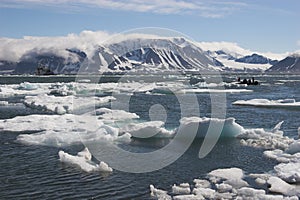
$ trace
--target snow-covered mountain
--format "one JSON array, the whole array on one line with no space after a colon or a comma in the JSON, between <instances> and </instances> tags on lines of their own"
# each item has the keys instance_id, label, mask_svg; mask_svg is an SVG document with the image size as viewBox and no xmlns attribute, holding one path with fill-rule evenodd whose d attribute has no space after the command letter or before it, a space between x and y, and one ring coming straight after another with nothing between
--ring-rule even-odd
<instances>
[{"instance_id":1,"label":"snow-covered mountain","mask_svg":"<svg viewBox=\"0 0 300 200\"><path fill-rule=\"evenodd\" d=\"M256 53L244 49L233 43L221 42L203 43L194 42L181 37L162 37L150 35L134 35L118 37L117 40L106 42L96 42L100 33L84 32L79 36L69 35L71 36L56 38L43 38L27 37L23 39L9 39L7 43L5 38L0 39L0 73L29 74L33 74L40 70L57 74L96 73L102 73L109 72L116 73L128 71L158 72L179 70L182 71L212 71L233 72L265 71L273 65L278 55L274 54L264 54ZM284 58L281 54L280 60Z\"/></svg>"},{"instance_id":2,"label":"snow-covered mountain","mask_svg":"<svg viewBox=\"0 0 300 200\"><path fill-rule=\"evenodd\" d=\"M291 55L280 61L267 70L266 72L274 73L275 72L282 72L289 73L294 72L299 73L300 71L300 55L298 54L293 54L295 55Z\"/></svg>"},{"instance_id":3,"label":"snow-covered mountain","mask_svg":"<svg viewBox=\"0 0 300 200\"><path fill-rule=\"evenodd\" d=\"M269 64L273 65L277 63L279 61L275 60L272 60L264 56L256 54L255 52L254 54L245 56L241 58L236 59L235 62L245 63L252 64Z\"/></svg>"},{"instance_id":4,"label":"snow-covered mountain","mask_svg":"<svg viewBox=\"0 0 300 200\"><path fill-rule=\"evenodd\" d=\"M121 42L111 44L104 46L97 45L93 53L93 55L88 57L86 53L78 49L65 49L65 52L61 55L57 54L51 50L43 49L43 51L38 51L34 49L28 52L21 57L19 62L16 63L16 67L13 73L20 74L32 74L36 72L37 68L43 67L48 69L55 74L69 74L76 73L80 70L81 73L119 72L121 72L128 70L139 70L156 72L169 70L192 71L203 70L212 71L221 70L220 68L222 64L210 56L198 46L182 38L173 38L163 39L159 39L135 39L125 40Z\"/></svg>"},{"instance_id":5,"label":"snow-covered mountain","mask_svg":"<svg viewBox=\"0 0 300 200\"><path fill-rule=\"evenodd\" d=\"M235 43L221 42L213 42L211 43L203 42L198 44L202 49L206 50L210 56L214 58L223 64L222 68L224 71L245 72L250 72L248 71L257 72L261 72L266 70L278 62L277 59L281 59L286 56L282 54L275 54L269 53L265 54L261 53L255 53L249 50L244 49L240 47Z\"/></svg>"}]
</instances>

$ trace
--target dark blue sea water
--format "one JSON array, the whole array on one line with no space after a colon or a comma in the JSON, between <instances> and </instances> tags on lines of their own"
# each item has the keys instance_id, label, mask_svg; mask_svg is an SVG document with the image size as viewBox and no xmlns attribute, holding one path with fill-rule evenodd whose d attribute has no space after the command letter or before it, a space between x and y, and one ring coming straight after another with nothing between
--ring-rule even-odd
<instances>
[{"instance_id":1,"label":"dark blue sea water","mask_svg":"<svg viewBox=\"0 0 300 200\"><path fill-rule=\"evenodd\" d=\"M19 133L6 132L0 131L0 199L151 199L149 188L150 184L169 191L172 184L185 182L192 183L194 178L203 178L212 170L219 168L238 167L249 173L260 173L272 170L276 162L267 158L263 157L263 149L241 146L239 140L235 138L220 139L210 154L201 160L197 157L202 140L197 138L184 155L172 164L160 170L148 173L137 174L127 173L115 170L111 173L86 173L75 167L61 163L58 158L58 151L62 149L71 154L75 154L83 149L83 145L75 145L61 148L21 144L15 141ZM292 98L300 102L300 76L274 75L270 76L260 75L255 75L256 79L261 82L261 86L249 86L245 89L254 91L247 93L227 93L227 102L226 117L234 117L239 124L246 128L259 128L272 129L279 121L284 121L282 129L287 136L296 138L299 125L299 116L300 110L294 109L270 108L260 108L245 106L235 106L231 103L237 100L260 98L273 99L283 99ZM173 128L179 126L180 114L180 107L175 96L171 94L163 95L152 95L140 93L135 95L131 98L130 111L139 114L144 121L149 119L148 111L150 106L159 103L168 108L166 127ZM34 114L40 114L44 112L26 107L22 105L22 96L1 98L0 101L7 101L11 103L16 103L17 106L0 106L0 119L12 118L16 116ZM69 82L74 81L74 77L62 77L0 77L0 86L6 84L18 84L25 81L34 82ZM197 96L200 108L200 117L210 116L210 94L200 92ZM146 149L154 150L160 148L162 143L160 140L148 140L132 143L134 149L142 151ZM236 75L224 75L223 80L230 83L236 79ZM232 86L231 90L239 86ZM195 75L194 79L201 78ZM109 82L109 77L104 81Z\"/></svg>"}]
</instances>

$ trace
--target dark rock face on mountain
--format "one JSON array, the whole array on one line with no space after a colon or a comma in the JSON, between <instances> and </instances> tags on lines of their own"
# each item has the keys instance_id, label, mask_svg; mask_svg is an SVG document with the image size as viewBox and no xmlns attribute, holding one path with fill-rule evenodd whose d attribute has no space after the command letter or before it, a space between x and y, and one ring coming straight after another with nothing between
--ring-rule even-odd
<instances>
[{"instance_id":1,"label":"dark rock face on mountain","mask_svg":"<svg viewBox=\"0 0 300 200\"><path fill-rule=\"evenodd\" d=\"M265 72L268 72L285 72L289 73L293 72L298 73L300 72L300 55L291 55L293 56L289 56L284 59L280 61L276 64L274 65Z\"/></svg>"},{"instance_id":2,"label":"dark rock face on mountain","mask_svg":"<svg viewBox=\"0 0 300 200\"><path fill-rule=\"evenodd\" d=\"M277 63L279 61L275 60L272 60L261 55L255 54L251 54L253 55L249 55L235 60L237 62L243 63L256 64L269 64L273 65Z\"/></svg>"},{"instance_id":3,"label":"dark rock face on mountain","mask_svg":"<svg viewBox=\"0 0 300 200\"><path fill-rule=\"evenodd\" d=\"M56 54L50 51L50 52L45 51L40 53L40 52L33 50L24 55L17 64L14 73L17 74L34 74L43 75L44 73L51 74L57 74L64 73L69 74L76 73L79 67L86 57L85 53L78 50L74 50L66 49L65 52L67 54L67 58Z\"/></svg>"},{"instance_id":4,"label":"dark rock face on mountain","mask_svg":"<svg viewBox=\"0 0 300 200\"><path fill-rule=\"evenodd\" d=\"M15 69L17 65L17 64L18 63L9 61L1 60L0 61L0 74L9 73L15 70Z\"/></svg>"}]
</instances>

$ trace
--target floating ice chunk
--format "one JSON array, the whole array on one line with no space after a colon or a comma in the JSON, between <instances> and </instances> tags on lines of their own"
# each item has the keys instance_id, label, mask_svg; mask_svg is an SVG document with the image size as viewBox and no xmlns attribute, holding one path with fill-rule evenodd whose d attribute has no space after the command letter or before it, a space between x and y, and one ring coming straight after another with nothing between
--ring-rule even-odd
<instances>
[{"instance_id":1,"label":"floating ice chunk","mask_svg":"<svg viewBox=\"0 0 300 200\"><path fill-rule=\"evenodd\" d=\"M58 115L34 115L22 116L18 116L12 119L0 120L0 130L7 131L17 132L32 131L39 131L52 130L60 132L61 131L72 129L76 124L74 115L68 114L62 116ZM89 120L88 116L86 119Z\"/></svg>"},{"instance_id":2,"label":"floating ice chunk","mask_svg":"<svg viewBox=\"0 0 300 200\"><path fill-rule=\"evenodd\" d=\"M230 168L226 169L218 169L210 172L208 175L211 181L217 183L221 182L221 181L225 180L224 183L232 186L235 188L239 188L243 187L248 186L248 184L247 182L243 180L244 175L243 170L242 170L238 168Z\"/></svg>"},{"instance_id":3,"label":"floating ice chunk","mask_svg":"<svg viewBox=\"0 0 300 200\"><path fill-rule=\"evenodd\" d=\"M95 111L99 118L108 121L112 121L112 122L116 121L120 121L130 119L137 119L140 117L137 114L124 111L125 110L114 110L107 108L100 108Z\"/></svg>"},{"instance_id":4,"label":"floating ice chunk","mask_svg":"<svg viewBox=\"0 0 300 200\"><path fill-rule=\"evenodd\" d=\"M209 181L205 180L198 179L194 179L193 182L195 183L195 187L197 188L201 187L202 188L210 188L211 187L211 183Z\"/></svg>"},{"instance_id":5,"label":"floating ice chunk","mask_svg":"<svg viewBox=\"0 0 300 200\"><path fill-rule=\"evenodd\" d=\"M24 82L20 84L17 88L17 89L22 90L36 90L38 88L36 84L33 84L28 82Z\"/></svg>"},{"instance_id":6,"label":"floating ice chunk","mask_svg":"<svg viewBox=\"0 0 300 200\"><path fill-rule=\"evenodd\" d=\"M159 200L172 200L172 197L167 194L167 191L166 191L159 189L156 188L152 185L150 185L150 195L157 198Z\"/></svg>"},{"instance_id":7,"label":"floating ice chunk","mask_svg":"<svg viewBox=\"0 0 300 200\"><path fill-rule=\"evenodd\" d=\"M111 172L113 171L106 163L102 162L99 163L99 165L92 162L89 156L81 156L87 154L86 149L81 153L82 152L77 153L80 155L74 156L69 154L64 152L65 151L59 151L58 156L59 154L59 159L61 162L73 165L75 165L81 168L81 170L85 171L86 172L93 172L97 171L106 172Z\"/></svg>"},{"instance_id":8,"label":"floating ice chunk","mask_svg":"<svg viewBox=\"0 0 300 200\"><path fill-rule=\"evenodd\" d=\"M223 183L219 184L216 184L216 189L217 187L218 192L222 193L231 192L233 188L231 185Z\"/></svg>"},{"instance_id":9,"label":"floating ice chunk","mask_svg":"<svg viewBox=\"0 0 300 200\"><path fill-rule=\"evenodd\" d=\"M131 123L121 128L120 132L126 133L130 133L133 137L142 138L149 138L154 136L157 137L170 137L173 135L173 131L169 131L164 128L163 129L164 122L160 121L148 121L150 122L135 123Z\"/></svg>"},{"instance_id":10,"label":"floating ice chunk","mask_svg":"<svg viewBox=\"0 0 300 200\"><path fill-rule=\"evenodd\" d=\"M173 196L173 200L202 200L206 199L201 195L198 195L191 194L187 195L181 195Z\"/></svg>"},{"instance_id":11,"label":"floating ice chunk","mask_svg":"<svg viewBox=\"0 0 300 200\"><path fill-rule=\"evenodd\" d=\"M26 134L21 134L17 137L17 141L26 144L42 145L51 146L67 146L83 142L90 142L94 141L99 142L129 142L131 137L130 134L119 135L118 129L110 126L105 125L99 120L95 121L95 116L77 116L69 114L60 116L58 115L38 115L20 116L10 119L4 120L0 120L0 131L10 131L17 132L32 131L36 132L39 131L38 133ZM97 123L97 126L94 124Z\"/></svg>"},{"instance_id":12,"label":"floating ice chunk","mask_svg":"<svg viewBox=\"0 0 300 200\"><path fill-rule=\"evenodd\" d=\"M283 163L294 162L298 160L300 160L300 151L299 153L291 154L285 152L285 151L278 149L276 149L272 151L266 151L264 152L264 156L265 156L272 159L277 160L279 162Z\"/></svg>"},{"instance_id":13,"label":"floating ice chunk","mask_svg":"<svg viewBox=\"0 0 300 200\"><path fill-rule=\"evenodd\" d=\"M272 192L274 192L282 194L288 196L300 195L300 189L295 186L287 183L281 179L273 176L274 177L270 177L268 181L266 182L271 185L270 186L269 190Z\"/></svg>"},{"instance_id":14,"label":"floating ice chunk","mask_svg":"<svg viewBox=\"0 0 300 200\"><path fill-rule=\"evenodd\" d=\"M234 118L220 119L214 118L210 118L202 117L204 118L194 117L185 117L187 118L182 118L180 121L180 126L181 130L187 133L189 133L189 131L188 131L190 128L198 126L198 130L197 137L202 138L206 136L206 137L210 137L210 135L206 135L207 133L208 127L209 125L222 128L221 137L234 137L244 132L244 128L238 124L236 123ZM214 137L214 135L211 136Z\"/></svg>"},{"instance_id":15,"label":"floating ice chunk","mask_svg":"<svg viewBox=\"0 0 300 200\"><path fill-rule=\"evenodd\" d=\"M83 157L87 160L91 160L92 156L90 152L86 146L85 149L80 152L79 151L77 155L80 157Z\"/></svg>"},{"instance_id":16,"label":"floating ice chunk","mask_svg":"<svg viewBox=\"0 0 300 200\"><path fill-rule=\"evenodd\" d=\"M267 183L266 180L260 178L256 178L255 181L256 184L261 185L265 185Z\"/></svg>"},{"instance_id":17,"label":"floating ice chunk","mask_svg":"<svg viewBox=\"0 0 300 200\"><path fill-rule=\"evenodd\" d=\"M9 102L5 101L0 101L0 106L8 106L9 104Z\"/></svg>"},{"instance_id":18,"label":"floating ice chunk","mask_svg":"<svg viewBox=\"0 0 300 200\"><path fill-rule=\"evenodd\" d=\"M193 194L197 195L197 196L199 195L205 197L207 199L214 199L216 194L216 191L210 188L194 188L193 190Z\"/></svg>"},{"instance_id":19,"label":"floating ice chunk","mask_svg":"<svg viewBox=\"0 0 300 200\"><path fill-rule=\"evenodd\" d=\"M293 154L300 153L300 140L297 140L295 141L289 145L290 146L286 149L286 153Z\"/></svg>"},{"instance_id":20,"label":"floating ice chunk","mask_svg":"<svg viewBox=\"0 0 300 200\"><path fill-rule=\"evenodd\" d=\"M280 164L275 166L274 169L277 174L278 177L289 183L300 183L300 160L297 162L282 163Z\"/></svg>"},{"instance_id":21,"label":"floating ice chunk","mask_svg":"<svg viewBox=\"0 0 300 200\"><path fill-rule=\"evenodd\" d=\"M283 136L283 132L279 130L283 122L279 122L272 130L273 131L267 131L263 129L247 129L241 134L237 136L242 139L241 144L243 145L262 148L269 149L286 149L294 140L288 137Z\"/></svg>"},{"instance_id":22,"label":"floating ice chunk","mask_svg":"<svg viewBox=\"0 0 300 200\"><path fill-rule=\"evenodd\" d=\"M188 183L184 183L186 184L180 184L178 187L175 183L172 187L172 193L175 194L190 194L191 192L190 187Z\"/></svg>"},{"instance_id":23,"label":"floating ice chunk","mask_svg":"<svg viewBox=\"0 0 300 200\"><path fill-rule=\"evenodd\" d=\"M295 99L281 99L277 100L261 99L252 99L250 100L239 100L234 102L233 105L243 105L248 106L265 107L283 108L300 108L300 102L296 102Z\"/></svg>"},{"instance_id":24,"label":"floating ice chunk","mask_svg":"<svg viewBox=\"0 0 300 200\"><path fill-rule=\"evenodd\" d=\"M190 93L240 93L249 92L253 92L253 90L241 89L204 89L197 88L193 89L184 89L180 91L185 94Z\"/></svg>"},{"instance_id":25,"label":"floating ice chunk","mask_svg":"<svg viewBox=\"0 0 300 200\"><path fill-rule=\"evenodd\" d=\"M115 98L110 96L104 97L81 97L69 96L59 97L51 95L43 94L42 95L34 96L26 96L24 100L24 104L29 107L32 108L36 109L49 111L58 114L73 113L90 109L94 109L95 106L99 106L103 104L107 103L113 100L115 100Z\"/></svg>"},{"instance_id":26,"label":"floating ice chunk","mask_svg":"<svg viewBox=\"0 0 300 200\"><path fill-rule=\"evenodd\" d=\"M239 196L244 197L253 197L257 196L264 195L266 194L265 190L260 190L247 187L243 187L239 189L238 188L237 192Z\"/></svg>"}]
</instances>

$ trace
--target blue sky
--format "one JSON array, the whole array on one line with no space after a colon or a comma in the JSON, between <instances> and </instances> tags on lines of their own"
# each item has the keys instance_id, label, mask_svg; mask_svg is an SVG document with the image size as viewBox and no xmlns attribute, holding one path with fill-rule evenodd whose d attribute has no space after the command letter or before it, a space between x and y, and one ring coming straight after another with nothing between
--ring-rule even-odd
<instances>
[{"instance_id":1,"label":"blue sky","mask_svg":"<svg viewBox=\"0 0 300 200\"><path fill-rule=\"evenodd\" d=\"M22 38L24 36L63 36L73 32L77 34L85 30L91 30L95 31L100 30L114 33L124 31L135 28L148 27L156 27L169 28L183 33L198 41L222 41L235 42L245 48L257 51L266 52L282 53L287 51L291 52L300 49L300 28L299 24L300 14L299 10L300 6L299 0L221 0L154 0L150 1L134 0L117 1L103 0L2 0L0 4L0 37Z\"/></svg>"}]
</instances>

